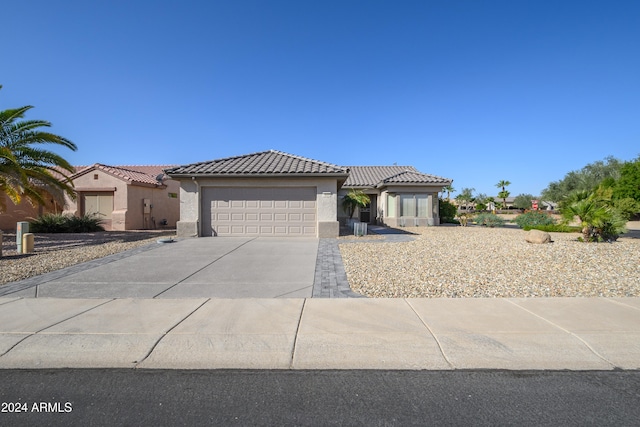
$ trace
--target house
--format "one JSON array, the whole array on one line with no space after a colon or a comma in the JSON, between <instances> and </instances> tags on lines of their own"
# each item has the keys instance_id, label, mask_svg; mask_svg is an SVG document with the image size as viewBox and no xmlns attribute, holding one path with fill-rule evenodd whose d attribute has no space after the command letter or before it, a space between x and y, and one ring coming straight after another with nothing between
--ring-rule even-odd
<instances>
[{"instance_id":1,"label":"house","mask_svg":"<svg viewBox=\"0 0 640 427\"><path fill-rule=\"evenodd\" d=\"M96 213L102 220L106 230L125 230L167 228L174 227L179 217L180 205L179 198L180 186L179 182L172 180L162 172L170 166L110 166L97 163L83 169L71 176L77 195L77 200L66 199L65 213L79 216Z\"/></svg>"},{"instance_id":2,"label":"house","mask_svg":"<svg viewBox=\"0 0 640 427\"><path fill-rule=\"evenodd\" d=\"M439 225L439 215L438 194L444 186L451 184L452 180L419 172L413 166L349 166L349 176L339 193L339 199L351 190L360 190L369 195L371 201L368 207L358 209L354 215L361 222L386 225L391 227L406 226L428 226ZM341 211L340 216L348 216L345 212Z\"/></svg>"},{"instance_id":3,"label":"house","mask_svg":"<svg viewBox=\"0 0 640 427\"><path fill-rule=\"evenodd\" d=\"M213 236L283 236L338 237L340 220L346 220L346 215L339 206L340 197L351 189L359 189L371 195L371 206L357 212L361 220L394 226L411 225L439 225L437 193L452 180L421 173L411 167L387 166L370 167L364 166L351 168L297 156L273 150L181 166L165 170L166 174L180 183L180 219L177 224L178 237Z\"/></svg>"}]
</instances>

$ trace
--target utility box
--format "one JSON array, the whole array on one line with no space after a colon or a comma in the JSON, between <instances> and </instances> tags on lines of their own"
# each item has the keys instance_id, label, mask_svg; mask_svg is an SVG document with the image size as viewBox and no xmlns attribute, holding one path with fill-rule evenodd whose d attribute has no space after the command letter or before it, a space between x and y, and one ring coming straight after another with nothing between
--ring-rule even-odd
<instances>
[{"instance_id":1,"label":"utility box","mask_svg":"<svg viewBox=\"0 0 640 427\"><path fill-rule=\"evenodd\" d=\"M22 222L17 222L16 237L17 253L20 254L24 253L23 250L22 243L23 245L23 236L24 234L29 233L29 222L24 221Z\"/></svg>"},{"instance_id":2,"label":"utility box","mask_svg":"<svg viewBox=\"0 0 640 427\"><path fill-rule=\"evenodd\" d=\"M24 233L23 236L22 248L22 252L21 253L25 254L32 253L34 249L34 234L32 233Z\"/></svg>"},{"instance_id":3,"label":"utility box","mask_svg":"<svg viewBox=\"0 0 640 427\"><path fill-rule=\"evenodd\" d=\"M145 214L149 214L151 211L152 206L151 204L151 200L149 199L143 199L143 213Z\"/></svg>"}]
</instances>

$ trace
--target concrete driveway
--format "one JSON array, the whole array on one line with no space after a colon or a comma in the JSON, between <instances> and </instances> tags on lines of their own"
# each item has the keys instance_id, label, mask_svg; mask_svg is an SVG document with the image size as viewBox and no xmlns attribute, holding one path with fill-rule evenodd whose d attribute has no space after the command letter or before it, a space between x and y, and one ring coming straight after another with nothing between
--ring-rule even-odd
<instances>
[{"instance_id":1,"label":"concrete driveway","mask_svg":"<svg viewBox=\"0 0 640 427\"><path fill-rule=\"evenodd\" d=\"M218 238L189 239L161 245L153 249L102 265L69 274L10 295L28 297L85 298L304 298L312 296L319 239L308 238Z\"/></svg>"}]
</instances>

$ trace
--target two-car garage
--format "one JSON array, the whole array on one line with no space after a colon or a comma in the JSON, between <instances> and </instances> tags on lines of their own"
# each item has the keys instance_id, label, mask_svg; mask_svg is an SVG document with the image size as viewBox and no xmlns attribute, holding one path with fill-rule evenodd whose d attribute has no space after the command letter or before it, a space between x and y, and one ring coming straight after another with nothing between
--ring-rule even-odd
<instances>
[{"instance_id":1,"label":"two-car garage","mask_svg":"<svg viewBox=\"0 0 640 427\"><path fill-rule=\"evenodd\" d=\"M340 166L274 150L261 152L181 166L165 170L167 176L180 181L180 219L177 223L177 236L182 237L213 236L254 236L332 238L339 236L339 223L337 217L337 192L349 176L349 169Z\"/></svg>"},{"instance_id":2,"label":"two-car garage","mask_svg":"<svg viewBox=\"0 0 640 427\"><path fill-rule=\"evenodd\" d=\"M315 187L204 187L201 189L202 225L201 232L203 236L262 236L315 237L317 233L317 220L316 197L317 191Z\"/></svg>"}]
</instances>

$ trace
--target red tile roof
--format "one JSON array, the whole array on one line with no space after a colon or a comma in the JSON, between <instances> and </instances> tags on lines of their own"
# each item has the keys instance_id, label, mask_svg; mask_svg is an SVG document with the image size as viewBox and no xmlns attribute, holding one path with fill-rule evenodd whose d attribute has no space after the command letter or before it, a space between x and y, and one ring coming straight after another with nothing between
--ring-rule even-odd
<instances>
[{"instance_id":1,"label":"red tile roof","mask_svg":"<svg viewBox=\"0 0 640 427\"><path fill-rule=\"evenodd\" d=\"M71 177L73 179L90 171L95 170L100 170L117 177L132 184L159 185L163 184L156 178L163 174L165 169L173 167L175 165L157 165L143 166L139 165L115 166L111 166L97 163L87 167L76 167L77 172Z\"/></svg>"}]
</instances>

